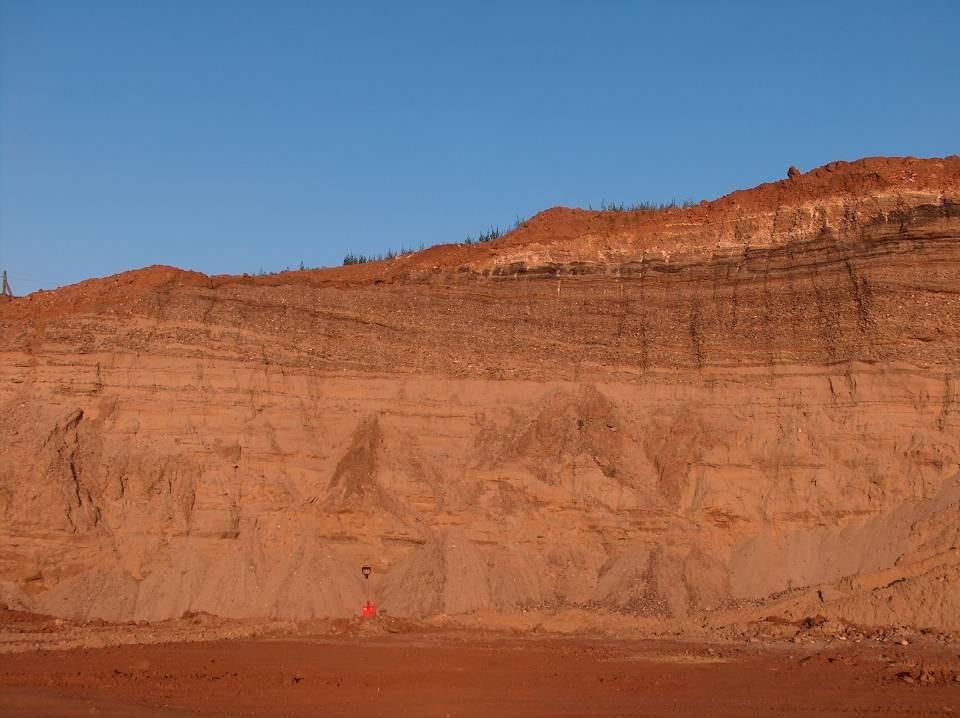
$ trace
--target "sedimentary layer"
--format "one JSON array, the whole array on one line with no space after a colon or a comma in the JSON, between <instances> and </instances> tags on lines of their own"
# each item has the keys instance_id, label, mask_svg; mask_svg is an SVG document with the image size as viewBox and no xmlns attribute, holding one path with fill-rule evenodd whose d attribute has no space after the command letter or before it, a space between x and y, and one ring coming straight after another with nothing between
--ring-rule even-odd
<instances>
[{"instance_id":1,"label":"sedimentary layer","mask_svg":"<svg viewBox=\"0 0 960 718\"><path fill-rule=\"evenodd\" d=\"M586 608L697 624L741 617L828 615L862 623L960 629L960 377L960 160L879 159L842 163L686 210L622 213L551 209L491 245L442 247L377 265L256 277L211 277L158 266L0 304L0 601L58 616L159 620L198 610L231 617L353 615L367 598L392 615L425 616L495 610Z\"/></svg>"}]
</instances>

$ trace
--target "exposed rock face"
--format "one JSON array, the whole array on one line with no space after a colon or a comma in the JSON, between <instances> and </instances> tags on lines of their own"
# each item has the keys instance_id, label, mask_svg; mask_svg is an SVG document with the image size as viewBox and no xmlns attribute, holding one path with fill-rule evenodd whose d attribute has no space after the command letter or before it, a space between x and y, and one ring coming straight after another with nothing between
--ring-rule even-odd
<instances>
[{"instance_id":1,"label":"exposed rock face","mask_svg":"<svg viewBox=\"0 0 960 718\"><path fill-rule=\"evenodd\" d=\"M960 158L842 163L684 211L620 213L551 209L491 246L435 248L391 263L259 278L226 278L155 267L0 304L0 601L56 615L124 620L168 618L190 610L233 616L353 615L368 596L395 616L572 606L693 620L722 609L800 616L818 613L861 622L960 628ZM359 572L364 563L375 569L369 582Z\"/></svg>"}]
</instances>

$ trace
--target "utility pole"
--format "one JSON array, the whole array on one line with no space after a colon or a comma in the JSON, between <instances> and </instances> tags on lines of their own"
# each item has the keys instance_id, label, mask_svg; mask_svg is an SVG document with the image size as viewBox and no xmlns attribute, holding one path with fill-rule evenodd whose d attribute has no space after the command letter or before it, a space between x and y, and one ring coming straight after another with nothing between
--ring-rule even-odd
<instances>
[{"instance_id":1,"label":"utility pole","mask_svg":"<svg viewBox=\"0 0 960 718\"><path fill-rule=\"evenodd\" d=\"M4 296L13 297L12 291L8 282L7 271L3 269L2 274L2 290L0 293Z\"/></svg>"}]
</instances>

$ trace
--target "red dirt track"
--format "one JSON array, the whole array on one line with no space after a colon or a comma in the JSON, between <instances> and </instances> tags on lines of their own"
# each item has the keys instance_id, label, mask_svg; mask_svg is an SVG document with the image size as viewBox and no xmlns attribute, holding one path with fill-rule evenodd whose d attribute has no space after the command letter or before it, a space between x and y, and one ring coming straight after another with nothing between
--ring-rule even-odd
<instances>
[{"instance_id":1,"label":"red dirt track","mask_svg":"<svg viewBox=\"0 0 960 718\"><path fill-rule=\"evenodd\" d=\"M947 716L960 708L960 686L952 681L913 686L895 678L899 656L891 649L865 645L792 648L573 638L503 638L461 633L449 635L221 642L131 646L1 656L0 661L0 715L41 715L59 718L92 714L141 718L184 715L235 716L736 716L769 715L822 716L874 715ZM913 657L934 653L910 650Z\"/></svg>"}]
</instances>

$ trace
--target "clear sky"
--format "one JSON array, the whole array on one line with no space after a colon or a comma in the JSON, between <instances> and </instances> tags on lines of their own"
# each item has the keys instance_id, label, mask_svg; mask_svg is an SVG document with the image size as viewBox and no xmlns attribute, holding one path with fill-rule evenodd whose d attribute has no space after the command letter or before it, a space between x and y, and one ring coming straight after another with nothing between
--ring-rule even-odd
<instances>
[{"instance_id":1,"label":"clear sky","mask_svg":"<svg viewBox=\"0 0 960 718\"><path fill-rule=\"evenodd\" d=\"M454 241L551 206L709 198L783 176L791 163L805 170L832 160L875 155L941 156L960 152L960 1L910 2L477 2L323 2L212 0L0 0L0 259L18 293L161 262L214 274L340 264L344 254Z\"/></svg>"}]
</instances>

